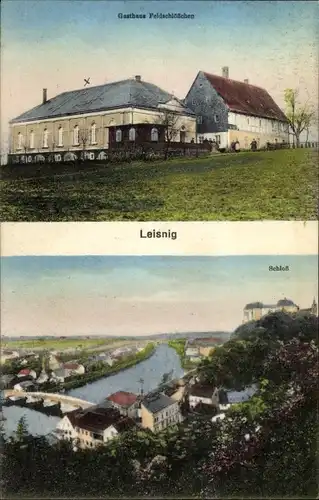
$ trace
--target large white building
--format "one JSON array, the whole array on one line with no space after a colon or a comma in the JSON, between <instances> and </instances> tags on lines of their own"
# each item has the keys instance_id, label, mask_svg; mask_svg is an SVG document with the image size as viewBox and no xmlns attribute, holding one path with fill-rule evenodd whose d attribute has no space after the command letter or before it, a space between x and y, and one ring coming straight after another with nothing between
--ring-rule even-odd
<instances>
[{"instance_id":1,"label":"large white building","mask_svg":"<svg viewBox=\"0 0 319 500\"><path fill-rule=\"evenodd\" d=\"M63 93L51 98L47 94L47 90L43 89L42 103L10 121L10 148L9 161L15 163L31 163L35 161L67 161L82 158L91 160L105 159L107 150L148 144L155 148L157 143L164 142L169 128L171 133L169 140L189 143L196 138L196 118L192 110L188 109L183 102L164 90L153 84L145 81L138 75L134 78L97 86L88 87ZM174 117L174 127L169 119L170 115Z\"/></svg>"}]
</instances>

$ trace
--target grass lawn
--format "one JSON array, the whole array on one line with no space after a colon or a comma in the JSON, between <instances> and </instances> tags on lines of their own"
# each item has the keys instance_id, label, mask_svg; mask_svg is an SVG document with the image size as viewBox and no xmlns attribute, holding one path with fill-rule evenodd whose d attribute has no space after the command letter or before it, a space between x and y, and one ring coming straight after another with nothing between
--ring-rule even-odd
<instances>
[{"instance_id":1,"label":"grass lawn","mask_svg":"<svg viewBox=\"0 0 319 500\"><path fill-rule=\"evenodd\" d=\"M5 221L66 221L79 220L102 221L112 220L129 221L174 220L178 221L205 220L312 220L317 218L318 175L317 168L317 156L315 151L307 149L284 150L218 155L205 158L191 159L187 158L143 164L109 165L94 164L78 165L7 166L2 168L2 200L1 219Z\"/></svg>"}]
</instances>

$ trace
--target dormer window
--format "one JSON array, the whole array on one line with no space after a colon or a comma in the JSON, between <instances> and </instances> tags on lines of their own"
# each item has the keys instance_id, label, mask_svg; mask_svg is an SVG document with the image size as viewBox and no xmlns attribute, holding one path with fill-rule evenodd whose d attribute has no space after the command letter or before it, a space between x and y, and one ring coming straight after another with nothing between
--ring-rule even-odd
<instances>
[{"instance_id":1,"label":"dormer window","mask_svg":"<svg viewBox=\"0 0 319 500\"><path fill-rule=\"evenodd\" d=\"M219 115L215 114L214 117L215 124L216 123L220 122L219 121Z\"/></svg>"},{"instance_id":2,"label":"dormer window","mask_svg":"<svg viewBox=\"0 0 319 500\"><path fill-rule=\"evenodd\" d=\"M197 124L202 124L203 120L203 117L202 116L198 116L197 119Z\"/></svg>"}]
</instances>

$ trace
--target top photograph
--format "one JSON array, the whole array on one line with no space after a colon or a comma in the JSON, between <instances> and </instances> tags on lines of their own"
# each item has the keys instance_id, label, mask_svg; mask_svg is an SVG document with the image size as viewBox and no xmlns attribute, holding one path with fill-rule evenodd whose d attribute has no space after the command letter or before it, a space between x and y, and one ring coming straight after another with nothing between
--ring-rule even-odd
<instances>
[{"instance_id":1,"label":"top photograph","mask_svg":"<svg viewBox=\"0 0 319 500\"><path fill-rule=\"evenodd\" d=\"M317 220L318 176L318 3L313 1L284 2L264 1L138 1L52 0L40 1L2 0L1 9L1 221L214 221Z\"/></svg>"}]
</instances>

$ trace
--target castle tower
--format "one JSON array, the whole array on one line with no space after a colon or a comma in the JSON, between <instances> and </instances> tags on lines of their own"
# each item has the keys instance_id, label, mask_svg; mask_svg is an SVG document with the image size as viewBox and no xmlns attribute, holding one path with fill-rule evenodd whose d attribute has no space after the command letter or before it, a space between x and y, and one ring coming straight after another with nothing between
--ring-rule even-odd
<instances>
[{"instance_id":1,"label":"castle tower","mask_svg":"<svg viewBox=\"0 0 319 500\"><path fill-rule=\"evenodd\" d=\"M313 302L311 308L311 313L317 316L318 311L318 307L315 299L314 297Z\"/></svg>"}]
</instances>

